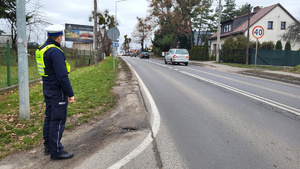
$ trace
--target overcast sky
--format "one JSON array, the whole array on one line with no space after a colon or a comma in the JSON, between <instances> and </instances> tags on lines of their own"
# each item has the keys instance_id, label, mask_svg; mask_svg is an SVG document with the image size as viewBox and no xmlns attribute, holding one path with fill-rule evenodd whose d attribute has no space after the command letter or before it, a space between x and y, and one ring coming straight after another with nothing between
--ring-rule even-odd
<instances>
[{"instance_id":1,"label":"overcast sky","mask_svg":"<svg viewBox=\"0 0 300 169\"><path fill-rule=\"evenodd\" d=\"M52 23L60 24L64 25L65 23L85 25L93 25L93 22L89 22L89 17L93 8L93 4L94 0L39 0L42 6L43 6L42 10L47 14L49 18ZM137 22L136 16L144 18L148 15L147 10L149 5L147 0L125 0L117 3L117 18L120 24L118 28L120 31L120 43L123 43L124 35L128 35L130 38L132 33ZM295 18L300 19L300 0L279 0L275 1L263 0L235 0L238 9L247 2L253 6L261 6L266 7L277 3L281 3ZM106 9L108 9L111 15L115 15L115 0L98 0L98 11L103 11ZM213 8L217 7L218 1L219 0L215 0ZM136 48L141 47L138 45L131 45ZM226 1L222 0L222 4L224 5ZM151 43L149 41L148 45Z\"/></svg>"}]
</instances>

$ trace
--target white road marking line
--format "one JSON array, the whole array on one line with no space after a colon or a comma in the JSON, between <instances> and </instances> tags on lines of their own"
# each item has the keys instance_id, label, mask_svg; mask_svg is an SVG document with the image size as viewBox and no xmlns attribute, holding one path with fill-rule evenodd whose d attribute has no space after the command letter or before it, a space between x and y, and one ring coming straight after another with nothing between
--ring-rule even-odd
<instances>
[{"instance_id":1,"label":"white road marking line","mask_svg":"<svg viewBox=\"0 0 300 169\"><path fill-rule=\"evenodd\" d=\"M140 87L143 91L147 98L150 104L150 113L152 114L153 120L152 124L151 125L153 133L153 135L155 138L159 130L160 124L160 117L159 112L153 99L150 93L145 85L139 76L129 63L124 59L128 64L131 70L133 71L137 78L139 82ZM109 169L119 169L123 166L125 165L133 159L135 158L147 148L151 143L153 139L150 132L148 135L139 146L132 151L126 156L122 159L111 166L107 168Z\"/></svg>"},{"instance_id":2,"label":"white road marking line","mask_svg":"<svg viewBox=\"0 0 300 169\"><path fill-rule=\"evenodd\" d=\"M294 114L300 116L300 110L296 108L280 103L263 97L247 92L230 86L214 81L197 75L188 72L177 70L179 69L174 68L174 70L187 75L198 79L215 85L226 89L243 95L250 98L257 100L270 105L278 108L289 112ZM162 65L161 63L160 65L164 67L163 63ZM190 68L186 68L191 70L193 70ZM172 69L172 67L168 67L171 69Z\"/></svg>"},{"instance_id":3,"label":"white road marking line","mask_svg":"<svg viewBox=\"0 0 300 169\"><path fill-rule=\"evenodd\" d=\"M179 72L198 79L215 85L226 89L243 95L254 99L265 103L270 105L281 109L292 113L296 115L300 115L300 110L284 104L268 99L251 93L235 88L218 82L205 78L200 76L194 75L194 74L183 71L179 71Z\"/></svg>"}]
</instances>

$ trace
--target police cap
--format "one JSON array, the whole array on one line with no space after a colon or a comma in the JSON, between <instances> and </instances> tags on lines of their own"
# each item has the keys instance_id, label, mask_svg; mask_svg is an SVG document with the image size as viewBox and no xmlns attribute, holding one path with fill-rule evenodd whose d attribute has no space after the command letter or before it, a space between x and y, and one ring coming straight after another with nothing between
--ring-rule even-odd
<instances>
[{"instance_id":1,"label":"police cap","mask_svg":"<svg viewBox=\"0 0 300 169\"><path fill-rule=\"evenodd\" d=\"M58 24L54 24L54 25L49 26L44 29L47 31L47 32L49 36L57 36L62 35L65 28L64 26Z\"/></svg>"}]
</instances>

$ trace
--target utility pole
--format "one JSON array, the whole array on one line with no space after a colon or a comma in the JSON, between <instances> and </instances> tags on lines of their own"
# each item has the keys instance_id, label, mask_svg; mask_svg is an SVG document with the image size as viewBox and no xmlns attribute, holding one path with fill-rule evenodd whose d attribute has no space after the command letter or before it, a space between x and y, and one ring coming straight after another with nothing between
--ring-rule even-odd
<instances>
[{"instance_id":1,"label":"utility pole","mask_svg":"<svg viewBox=\"0 0 300 169\"><path fill-rule=\"evenodd\" d=\"M221 20L220 22L221 18L221 9L222 11L221 6L221 0L219 0L219 4L218 17L218 23L217 38L217 49L216 58L216 62L219 63L220 61L220 40L221 26L220 27Z\"/></svg>"},{"instance_id":2,"label":"utility pole","mask_svg":"<svg viewBox=\"0 0 300 169\"><path fill-rule=\"evenodd\" d=\"M248 8L248 21L247 36L247 43L246 58L246 65L248 65L249 59L249 38L250 34L249 36L250 22L250 9L251 5L249 3Z\"/></svg>"},{"instance_id":3,"label":"utility pole","mask_svg":"<svg viewBox=\"0 0 300 169\"><path fill-rule=\"evenodd\" d=\"M98 40L97 25L97 0L94 0L94 11L93 15L94 21L94 52L95 64L96 68L98 65Z\"/></svg>"},{"instance_id":4,"label":"utility pole","mask_svg":"<svg viewBox=\"0 0 300 169\"><path fill-rule=\"evenodd\" d=\"M27 51L26 30L26 22L25 5L25 1L23 0L16 0L17 30L17 41L18 47L17 45L18 59L18 70L19 92L19 118L22 119L26 119L26 120L30 119L30 113L29 96L29 92L28 71L28 60Z\"/></svg>"}]
</instances>

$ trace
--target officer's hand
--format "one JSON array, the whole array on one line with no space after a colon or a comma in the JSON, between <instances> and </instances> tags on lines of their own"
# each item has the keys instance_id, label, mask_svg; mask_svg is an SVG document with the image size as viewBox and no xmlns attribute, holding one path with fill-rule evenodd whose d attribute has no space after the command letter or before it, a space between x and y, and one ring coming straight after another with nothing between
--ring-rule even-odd
<instances>
[{"instance_id":1,"label":"officer's hand","mask_svg":"<svg viewBox=\"0 0 300 169\"><path fill-rule=\"evenodd\" d=\"M76 102L74 101L75 99L74 95L73 97L69 97L68 100L68 102Z\"/></svg>"}]
</instances>

